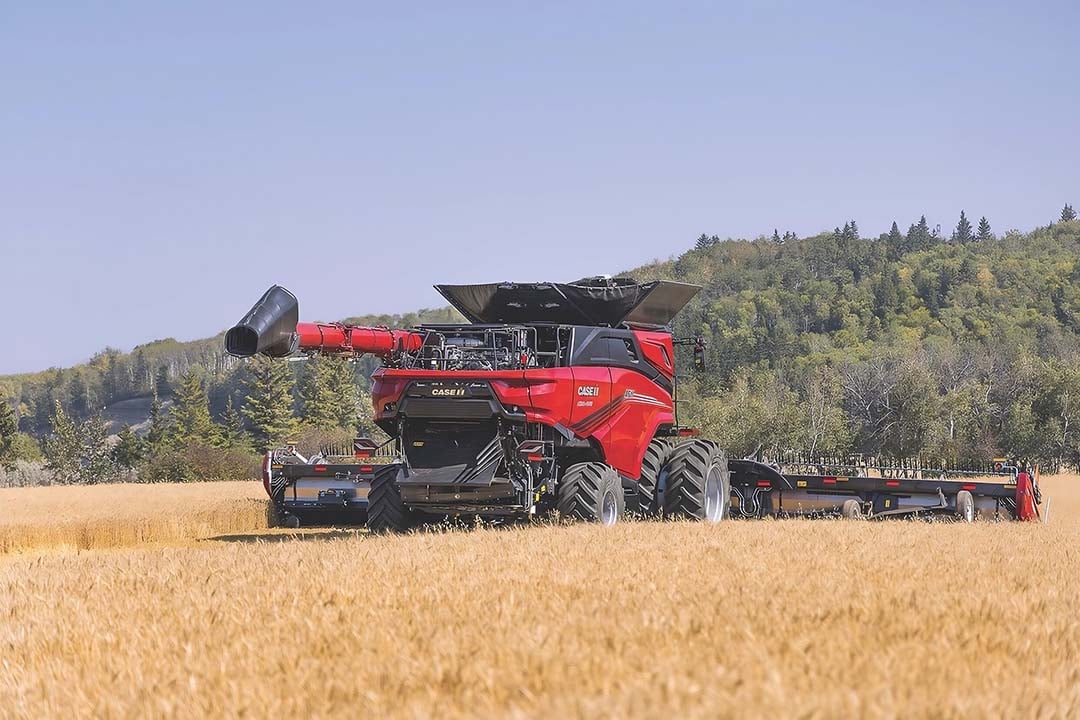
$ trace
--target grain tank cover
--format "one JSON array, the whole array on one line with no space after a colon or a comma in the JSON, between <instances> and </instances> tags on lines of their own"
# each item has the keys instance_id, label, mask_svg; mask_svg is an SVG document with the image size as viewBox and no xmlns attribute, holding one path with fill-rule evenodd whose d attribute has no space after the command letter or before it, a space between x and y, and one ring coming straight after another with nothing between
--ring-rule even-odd
<instances>
[{"instance_id":1,"label":"grain tank cover","mask_svg":"<svg viewBox=\"0 0 1080 720\"><path fill-rule=\"evenodd\" d=\"M486 324L545 322L573 325L614 326L626 323L665 327L699 290L699 286L667 281L638 282L629 278L586 278L572 283L500 283L465 285L436 285L435 289L471 322Z\"/></svg>"}]
</instances>

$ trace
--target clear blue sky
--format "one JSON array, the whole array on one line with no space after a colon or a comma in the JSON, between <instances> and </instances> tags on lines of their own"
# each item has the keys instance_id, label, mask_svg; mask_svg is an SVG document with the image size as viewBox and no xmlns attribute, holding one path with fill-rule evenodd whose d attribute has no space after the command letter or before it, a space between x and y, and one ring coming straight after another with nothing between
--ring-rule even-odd
<instances>
[{"instance_id":1,"label":"clear blue sky","mask_svg":"<svg viewBox=\"0 0 1080 720\"><path fill-rule=\"evenodd\" d=\"M791 229L805 236L855 218L864 234L877 234L896 218L904 229L921 214L948 229L963 207L973 219L986 214L997 232L1048 223L1066 201L1080 205L1080 3L995 3L741 2L727 3L408 3L132 2L8 2L0 4L0 272L5 323L0 373L70 365L108 345L126 349L158 337L202 338L228 327L274 281L294 289L308 320L437 306L432 282L568 279L623 269L685 250L701 232L738 237Z\"/></svg>"}]
</instances>

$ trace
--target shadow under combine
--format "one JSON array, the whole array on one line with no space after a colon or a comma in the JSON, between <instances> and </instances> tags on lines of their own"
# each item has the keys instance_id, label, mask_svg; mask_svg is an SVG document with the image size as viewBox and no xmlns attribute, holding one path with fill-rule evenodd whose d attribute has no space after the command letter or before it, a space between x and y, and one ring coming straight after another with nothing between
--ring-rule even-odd
<instances>
[{"instance_id":1,"label":"shadow under combine","mask_svg":"<svg viewBox=\"0 0 1080 720\"><path fill-rule=\"evenodd\" d=\"M249 543L280 543L296 541L327 541L362 537L368 534L367 530L363 528L340 529L334 528L314 528L303 530L283 530L279 529L269 530L265 532L221 535L203 539L208 542Z\"/></svg>"}]
</instances>

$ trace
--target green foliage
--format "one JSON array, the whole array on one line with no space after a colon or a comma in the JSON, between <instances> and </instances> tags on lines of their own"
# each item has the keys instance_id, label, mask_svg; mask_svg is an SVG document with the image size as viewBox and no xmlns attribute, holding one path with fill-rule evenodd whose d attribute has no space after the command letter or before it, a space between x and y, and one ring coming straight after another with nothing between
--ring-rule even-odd
<instances>
[{"instance_id":1,"label":"green foliage","mask_svg":"<svg viewBox=\"0 0 1080 720\"><path fill-rule=\"evenodd\" d=\"M197 373L193 370L188 370L174 390L175 404L172 409L170 431L167 436L168 440L175 445L183 445L192 441L211 443L218 441L218 429L212 421L209 409L207 394Z\"/></svg>"},{"instance_id":2,"label":"green foliage","mask_svg":"<svg viewBox=\"0 0 1080 720\"><path fill-rule=\"evenodd\" d=\"M251 424L257 449L263 451L288 439L296 431L297 423L294 414L292 393L296 382L288 363L257 356L249 361L246 386L248 393L246 403L241 411Z\"/></svg>"},{"instance_id":3,"label":"green foliage","mask_svg":"<svg viewBox=\"0 0 1080 720\"><path fill-rule=\"evenodd\" d=\"M16 460L15 443L18 432L18 425L14 409L6 400L0 397L0 468L13 469Z\"/></svg>"},{"instance_id":4,"label":"green foliage","mask_svg":"<svg viewBox=\"0 0 1080 720\"><path fill-rule=\"evenodd\" d=\"M120 467L129 470L134 469L143 458L146 451L145 443L136 434L129 425L124 425L118 434L116 443L113 447L111 453L112 460Z\"/></svg>"},{"instance_id":5,"label":"green foliage","mask_svg":"<svg viewBox=\"0 0 1080 720\"><path fill-rule=\"evenodd\" d=\"M61 404L57 401L52 419L52 435L45 441L44 454L48 469L61 484L95 484L115 481L119 476L119 470L111 455L105 423L97 416L80 422L73 421L65 412Z\"/></svg>"},{"instance_id":6,"label":"green foliage","mask_svg":"<svg viewBox=\"0 0 1080 720\"><path fill-rule=\"evenodd\" d=\"M976 237L977 241L985 243L994 241L996 239L992 232L990 224L986 217L982 216L979 221Z\"/></svg>"},{"instance_id":7,"label":"green foliage","mask_svg":"<svg viewBox=\"0 0 1080 720\"><path fill-rule=\"evenodd\" d=\"M313 357L307 360L300 389L302 401L302 420L304 424L320 428L355 428L358 420L358 388L352 366L347 359L339 357Z\"/></svg>"},{"instance_id":8,"label":"green foliage","mask_svg":"<svg viewBox=\"0 0 1080 720\"><path fill-rule=\"evenodd\" d=\"M968 220L964 211L961 211L958 223L951 237L953 243L965 244L974 240L974 236L971 224Z\"/></svg>"},{"instance_id":9,"label":"green foliage","mask_svg":"<svg viewBox=\"0 0 1080 720\"><path fill-rule=\"evenodd\" d=\"M1070 204L1066 203L1062 210L1059 221L1062 222L1069 222L1077 219L1077 214Z\"/></svg>"},{"instance_id":10,"label":"green foliage","mask_svg":"<svg viewBox=\"0 0 1080 720\"><path fill-rule=\"evenodd\" d=\"M225 448L244 449L251 450L251 440L244 427L244 419L240 411L236 409L231 396L227 400L227 407L221 418L218 433L219 445Z\"/></svg>"}]
</instances>

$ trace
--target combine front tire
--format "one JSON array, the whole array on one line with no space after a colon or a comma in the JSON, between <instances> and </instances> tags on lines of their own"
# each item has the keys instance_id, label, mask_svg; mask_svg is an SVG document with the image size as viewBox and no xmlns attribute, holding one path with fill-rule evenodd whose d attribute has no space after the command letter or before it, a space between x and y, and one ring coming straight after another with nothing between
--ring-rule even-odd
<instances>
[{"instance_id":1,"label":"combine front tire","mask_svg":"<svg viewBox=\"0 0 1080 720\"><path fill-rule=\"evenodd\" d=\"M396 465L389 465L379 469L372 480L368 498L368 510L367 527L374 533L404 533L416 525L415 514L407 508L401 498L397 483L401 468Z\"/></svg>"},{"instance_id":2,"label":"combine front tire","mask_svg":"<svg viewBox=\"0 0 1080 720\"><path fill-rule=\"evenodd\" d=\"M638 513L646 518L656 515L660 508L660 500L658 493L660 486L666 485L667 466L669 458L673 450L673 445L666 439L656 438L651 441L647 448L642 461L641 472L637 485L639 504Z\"/></svg>"},{"instance_id":3,"label":"combine front tire","mask_svg":"<svg viewBox=\"0 0 1080 720\"><path fill-rule=\"evenodd\" d=\"M714 443L702 440L697 440L677 446L673 451L668 462L667 487L663 497L665 514L670 517L702 520L714 523L727 518L730 507L730 475L726 458L723 453Z\"/></svg>"},{"instance_id":4,"label":"combine front tire","mask_svg":"<svg viewBox=\"0 0 1080 720\"><path fill-rule=\"evenodd\" d=\"M606 464L595 462L573 464L568 467L560 479L557 491L556 507L561 517L570 519L599 522L605 525L614 525L625 511L625 499L621 478L615 470Z\"/></svg>"}]
</instances>

